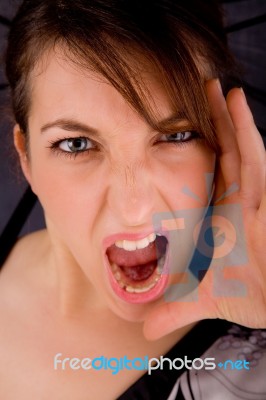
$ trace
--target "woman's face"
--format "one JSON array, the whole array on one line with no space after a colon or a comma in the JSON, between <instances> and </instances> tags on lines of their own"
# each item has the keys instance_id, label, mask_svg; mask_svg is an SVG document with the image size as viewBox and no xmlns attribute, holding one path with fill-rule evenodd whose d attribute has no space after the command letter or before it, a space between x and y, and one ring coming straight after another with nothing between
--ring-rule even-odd
<instances>
[{"instance_id":1,"label":"woman's face","mask_svg":"<svg viewBox=\"0 0 266 400\"><path fill-rule=\"evenodd\" d=\"M54 246L56 265L62 275L73 273L89 281L91 290L97 298L122 318L135 321L143 319L150 308L156 303L163 301L166 287L172 283L172 276L168 274L169 260L169 242L164 239L177 221L155 226L153 222L162 213L194 209L208 203L205 181L206 174L214 172L215 157L213 153L198 136L187 128L187 121L177 120L173 122L172 110L158 78L151 74L146 77L150 91L156 104L161 120L171 118L171 129L177 133L170 136L153 130L129 105L111 85L95 74L74 69L68 61L53 54L49 58L47 66L32 77L33 88L29 121L30 149L28 176L33 189L38 196L44 208L49 233ZM190 236L182 246L189 247L193 241ZM195 196L186 194L183 187L187 187ZM64 266L60 265L61 255L64 260ZM156 269L159 263L163 271Z\"/></svg>"}]
</instances>

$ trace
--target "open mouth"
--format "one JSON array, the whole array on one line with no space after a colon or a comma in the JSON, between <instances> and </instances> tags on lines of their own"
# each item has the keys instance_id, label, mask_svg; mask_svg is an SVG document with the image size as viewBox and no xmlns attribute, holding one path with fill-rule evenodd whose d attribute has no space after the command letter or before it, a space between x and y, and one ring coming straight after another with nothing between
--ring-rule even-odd
<instances>
[{"instance_id":1,"label":"open mouth","mask_svg":"<svg viewBox=\"0 0 266 400\"><path fill-rule=\"evenodd\" d=\"M166 266L167 253L168 245L168 241L166 237L160 234L151 233L146 237L136 241L130 240L118 240L106 249L106 255L109 262L112 287L117 294L125 300L131 302L144 302L152 300L160 295L165 287L167 275Z\"/></svg>"}]
</instances>

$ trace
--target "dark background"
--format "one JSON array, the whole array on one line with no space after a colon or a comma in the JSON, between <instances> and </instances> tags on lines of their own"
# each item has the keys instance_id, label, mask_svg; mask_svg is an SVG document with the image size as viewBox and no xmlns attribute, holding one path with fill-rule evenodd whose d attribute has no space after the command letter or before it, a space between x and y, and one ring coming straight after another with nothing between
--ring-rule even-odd
<instances>
[{"instance_id":1,"label":"dark background","mask_svg":"<svg viewBox=\"0 0 266 400\"><path fill-rule=\"evenodd\" d=\"M228 40L231 48L243 69L243 85L246 93L258 127L265 140L266 132L266 13L266 0L238 0L232 1L223 1L223 5L225 13L225 25L229 27ZM8 90L4 73L3 61L9 24L20 2L19 0L0 0L0 114L0 233L2 232L9 218L21 197L27 185L20 171L17 158L13 149L12 138L12 132L13 122L9 104ZM23 234L30 231L38 229L44 226L43 217L40 205L36 204L21 233ZM248 21L247 25L244 21Z\"/></svg>"}]
</instances>

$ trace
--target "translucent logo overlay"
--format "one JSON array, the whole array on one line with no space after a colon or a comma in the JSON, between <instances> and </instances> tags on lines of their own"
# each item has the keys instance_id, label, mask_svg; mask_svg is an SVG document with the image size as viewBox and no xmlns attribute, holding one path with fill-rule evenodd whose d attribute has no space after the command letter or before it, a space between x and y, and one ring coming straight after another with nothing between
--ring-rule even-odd
<instances>
[{"instance_id":1,"label":"translucent logo overlay","mask_svg":"<svg viewBox=\"0 0 266 400\"><path fill-rule=\"evenodd\" d=\"M206 174L205 178L208 197L208 202L207 206L202 206L202 202L188 187L183 188L183 193L201 202L197 208L155 213L153 217L153 225L156 232L161 231L168 238L168 245L166 261L166 268L163 272L174 276L175 283L169 286L165 292L164 297L167 302L176 301L193 292L193 300L197 299L197 289L199 284L208 270L213 269L213 295L227 297L241 297L246 295L246 288L242 281L224 279L224 267L230 267L241 266L247 264L247 255L241 205L232 203L219 205L218 203L238 190L238 186L234 184L221 196L213 204L212 200L214 189L213 180L214 174Z\"/></svg>"},{"instance_id":2,"label":"translucent logo overlay","mask_svg":"<svg viewBox=\"0 0 266 400\"><path fill-rule=\"evenodd\" d=\"M216 359L213 357L191 359L185 355L184 358L178 358L172 359L162 356L158 358L150 358L147 356L130 358L126 355L120 358L114 357L106 357L102 355L94 358L86 357L82 358L74 357L64 357L62 353L57 353L54 357L54 370L59 370L63 371L68 370L103 371L110 370L113 376L124 370L134 370L147 371L149 376L155 370L159 369L162 370L165 368L171 370L181 370L185 369L192 370L199 370L203 369L208 370L214 370L218 368L225 370L235 370L250 369L248 361L239 359L233 360L229 359L222 362L216 363Z\"/></svg>"}]
</instances>

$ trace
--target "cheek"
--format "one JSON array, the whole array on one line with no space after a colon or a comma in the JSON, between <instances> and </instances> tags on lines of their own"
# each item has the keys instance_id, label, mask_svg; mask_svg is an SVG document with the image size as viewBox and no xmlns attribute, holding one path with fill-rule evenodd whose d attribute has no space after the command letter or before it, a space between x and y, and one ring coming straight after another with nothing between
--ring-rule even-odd
<instances>
[{"instance_id":1,"label":"cheek","mask_svg":"<svg viewBox=\"0 0 266 400\"><path fill-rule=\"evenodd\" d=\"M45 211L46 217L55 222L61 231L67 230L71 232L74 228L82 234L86 234L97 225L108 194L108 186L107 182L110 171L110 164L97 161L79 164L78 160L69 160L54 156L48 157L35 149L32 161L32 183L35 191ZM193 146L187 150L178 153L174 152L166 157L160 152L149 159L150 173L149 179L159 195L156 199L153 211L163 211L196 208L207 203L208 191L206 186L207 174L214 173L215 155L208 149L199 145Z\"/></svg>"},{"instance_id":2,"label":"cheek","mask_svg":"<svg viewBox=\"0 0 266 400\"><path fill-rule=\"evenodd\" d=\"M97 217L99 204L104 196L105 189L103 184L98 183L104 182L103 171L97 168L97 173L92 173L88 167L82 169L74 166L75 160L68 161L68 163L58 159L50 161L44 158L40 157L32 160L32 182L36 193L44 209L46 217L55 224L62 234L69 232L73 232L73 228L78 233L83 234L87 233L92 227Z\"/></svg>"},{"instance_id":3,"label":"cheek","mask_svg":"<svg viewBox=\"0 0 266 400\"><path fill-rule=\"evenodd\" d=\"M156 176L157 187L160 187L161 194L167 203L169 209L176 210L192 208L196 208L207 204L209 195L212 189L212 185L215 171L215 154L207 148L202 146L196 146L176 157L164 159L154 165L154 176Z\"/></svg>"},{"instance_id":4,"label":"cheek","mask_svg":"<svg viewBox=\"0 0 266 400\"><path fill-rule=\"evenodd\" d=\"M198 280L190 279L191 275L187 273L195 251L198 247L198 233L200 232L210 198L214 176L215 168L215 154L206 148L202 148L194 147L190 152L186 152L186 157L179 157L179 162L173 162L169 159L163 163L157 173L159 183L161 192L167 207L159 209L153 216L153 220L154 226L161 229L167 233L169 248L168 266L172 275L179 279L181 275L186 276L188 280L188 284L183 287L178 285L173 284L166 294L168 301L173 301L182 295L195 288ZM182 292L182 290L187 290L187 292Z\"/></svg>"}]
</instances>

